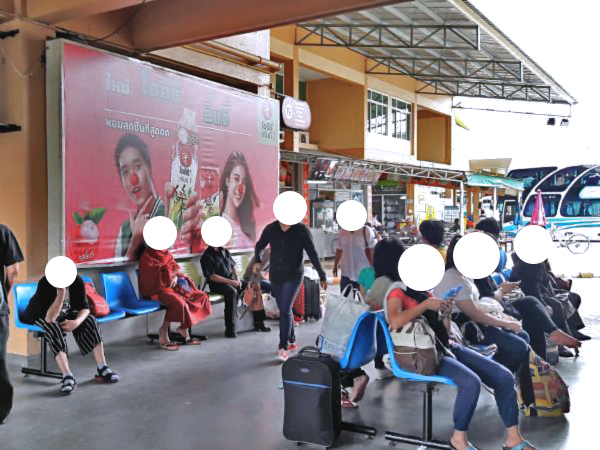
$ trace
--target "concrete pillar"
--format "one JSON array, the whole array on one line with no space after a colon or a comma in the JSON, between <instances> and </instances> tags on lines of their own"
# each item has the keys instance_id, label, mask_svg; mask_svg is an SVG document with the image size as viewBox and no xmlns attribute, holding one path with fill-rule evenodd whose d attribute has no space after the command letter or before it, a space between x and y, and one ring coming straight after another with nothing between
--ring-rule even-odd
<instances>
[{"instance_id":1,"label":"concrete pillar","mask_svg":"<svg viewBox=\"0 0 600 450\"><path fill-rule=\"evenodd\" d=\"M49 29L19 20L14 20L0 25L2 31L18 29L20 34L2 40L5 55L0 61L0 82L3 92L0 108L0 121L21 125L22 131L0 134L0 215L3 223L10 227L17 237L25 258L20 267L20 273L17 282L36 279L43 275L48 256L47 249L48 224L47 199L45 93L45 69L40 60L45 53L45 39L52 34ZM15 328L11 319L8 352L23 355L33 354L36 350L36 341L26 331ZM14 312L14 305L11 292L9 294L9 305Z\"/></svg>"},{"instance_id":2,"label":"concrete pillar","mask_svg":"<svg viewBox=\"0 0 600 450\"><path fill-rule=\"evenodd\" d=\"M480 188L475 188L473 194L473 203L472 205L474 210L473 215L475 224L479 221L480 217L480 211L479 204L481 196L480 192Z\"/></svg>"},{"instance_id":3,"label":"concrete pillar","mask_svg":"<svg viewBox=\"0 0 600 450\"><path fill-rule=\"evenodd\" d=\"M464 182L460 181L459 202L459 217L460 231L461 235L463 235L465 230L464 209L463 197L464 193ZM456 202L456 190L455 192L455 204Z\"/></svg>"},{"instance_id":4,"label":"concrete pillar","mask_svg":"<svg viewBox=\"0 0 600 450\"><path fill-rule=\"evenodd\" d=\"M299 82L299 50L297 46L294 46L293 53L293 59L289 60L284 63L284 94L287 96L291 96L295 98L299 98L299 91L300 87ZM284 149L297 152L299 149L299 133L289 130L284 130L284 142L282 146Z\"/></svg>"},{"instance_id":5,"label":"concrete pillar","mask_svg":"<svg viewBox=\"0 0 600 450\"><path fill-rule=\"evenodd\" d=\"M415 194L415 184L407 183L406 188L406 220L411 216L414 220L416 215Z\"/></svg>"}]
</instances>

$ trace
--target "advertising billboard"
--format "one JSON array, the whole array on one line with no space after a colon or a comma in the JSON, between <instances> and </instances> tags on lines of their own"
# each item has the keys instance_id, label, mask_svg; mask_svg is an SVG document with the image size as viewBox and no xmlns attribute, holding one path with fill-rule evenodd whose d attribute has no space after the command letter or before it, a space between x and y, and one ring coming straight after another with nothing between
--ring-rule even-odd
<instances>
[{"instance_id":1,"label":"advertising billboard","mask_svg":"<svg viewBox=\"0 0 600 450\"><path fill-rule=\"evenodd\" d=\"M80 264L114 263L137 259L143 247L143 227L150 218L159 215L169 216L178 227L178 238L171 252L177 256L195 254L203 250L200 229L203 218L221 214L232 224L233 236L228 246L233 251L251 250L265 225L274 220L272 205L278 193L279 152L278 147L279 117L278 102L150 64L57 39L50 43L48 50L48 90L57 90L60 134L49 130L55 120L48 105L49 208L59 207L62 211L49 212L49 239L60 239L60 247L53 242L49 246Z\"/></svg>"}]
</instances>

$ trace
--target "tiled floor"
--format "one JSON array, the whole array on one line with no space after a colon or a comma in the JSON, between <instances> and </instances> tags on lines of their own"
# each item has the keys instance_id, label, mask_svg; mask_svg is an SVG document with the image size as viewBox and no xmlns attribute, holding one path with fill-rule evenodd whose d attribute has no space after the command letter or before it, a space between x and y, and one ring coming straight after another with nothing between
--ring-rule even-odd
<instances>
[{"instance_id":1,"label":"tiled floor","mask_svg":"<svg viewBox=\"0 0 600 450\"><path fill-rule=\"evenodd\" d=\"M15 406L8 423L0 428L0 450L119 449L159 449L172 450L213 449L296 449L295 443L285 441L282 435L283 393L278 387L281 382L280 366L274 360L277 338L276 323L272 334L246 333L234 341L222 338L223 319L213 318L202 325L202 331L209 335L209 340L200 347L189 347L173 353L160 350L141 337L110 345L108 349L108 360L122 377L122 382L112 386L95 384L92 380L95 368L92 360L73 353L72 364L80 385L74 394L65 398L59 396L57 381L20 375L17 363L10 367L16 391ZM595 338L584 345L580 359L560 361L559 369L571 387L572 412L561 418L522 418L522 433L541 449L594 449L600 447L594 441L599 396L597 379L600 372L600 304L597 293L600 287L600 280L576 280L575 289L583 294L583 315L590 326L587 330ZM358 411L344 411L344 420L376 426L380 434L371 441L357 435L343 433L335 448L389 448L382 433L388 429L414 434L420 431L420 394L393 379L382 381L372 381ZM477 411L471 426L470 437L481 449L500 449L503 437L502 426L492 396L482 391ZM451 411L455 394L452 388L443 387L434 397L434 433L437 439L447 439L451 430ZM312 345L320 327L317 323L299 326L298 333L301 345ZM415 447L397 445L398 449Z\"/></svg>"}]
</instances>

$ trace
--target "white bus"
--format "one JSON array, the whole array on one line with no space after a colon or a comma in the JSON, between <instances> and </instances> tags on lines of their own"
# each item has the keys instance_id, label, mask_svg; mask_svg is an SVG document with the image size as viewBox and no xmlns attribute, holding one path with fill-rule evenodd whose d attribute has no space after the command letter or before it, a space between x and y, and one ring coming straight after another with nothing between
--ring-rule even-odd
<instances>
[{"instance_id":1,"label":"white bus","mask_svg":"<svg viewBox=\"0 0 600 450\"><path fill-rule=\"evenodd\" d=\"M582 234L595 241L600 240L600 165L577 165L559 169L555 167L542 167L514 170L508 173L508 177L524 180L525 184L525 189L520 197L520 219L521 225L527 225L531 218L533 212L538 189L542 192L545 214L551 225L564 232L568 231ZM503 230L511 234L516 232L518 228L514 223L517 208L517 197L505 196L500 201L499 209L501 210Z\"/></svg>"}]
</instances>

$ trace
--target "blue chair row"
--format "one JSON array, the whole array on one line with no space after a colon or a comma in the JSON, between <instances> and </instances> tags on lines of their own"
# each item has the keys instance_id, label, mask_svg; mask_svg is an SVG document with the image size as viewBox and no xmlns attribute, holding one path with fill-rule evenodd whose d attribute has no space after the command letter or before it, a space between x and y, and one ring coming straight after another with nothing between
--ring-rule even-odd
<instances>
[{"instance_id":1,"label":"blue chair row","mask_svg":"<svg viewBox=\"0 0 600 450\"><path fill-rule=\"evenodd\" d=\"M148 314L159 310L162 305L158 302L139 299L127 274L123 272L103 273L101 276L106 298L110 311L109 315L96 319L99 324L106 323L122 319L128 316L138 316ZM27 375L35 375L61 379L62 375L47 370L47 348L43 329L37 326L24 323L22 319L28 305L37 288L37 283L16 284L13 289L15 301L15 326L33 333L40 339L40 369L35 369L23 367L21 372ZM84 281L93 283L90 277L83 276Z\"/></svg>"},{"instance_id":2,"label":"blue chair row","mask_svg":"<svg viewBox=\"0 0 600 450\"><path fill-rule=\"evenodd\" d=\"M493 274L492 275L493 280L499 285L503 282L509 280L512 272L512 268L509 268L502 270L502 272L497 272Z\"/></svg>"},{"instance_id":3,"label":"blue chair row","mask_svg":"<svg viewBox=\"0 0 600 450\"><path fill-rule=\"evenodd\" d=\"M448 444L432 439L433 413L432 400L433 390L437 384L454 385L453 381L443 376L427 376L407 371L401 368L397 363L394 356L394 347L391 335L386 321L383 312L365 312L360 316L355 325L345 354L340 363L342 369L348 371L365 366L374 360L375 356L389 354L392 371L395 377L402 381L420 383L423 394L423 407L422 414L423 420L422 437L406 435L386 430L385 436L387 440L415 445L441 449L452 449Z\"/></svg>"}]
</instances>

